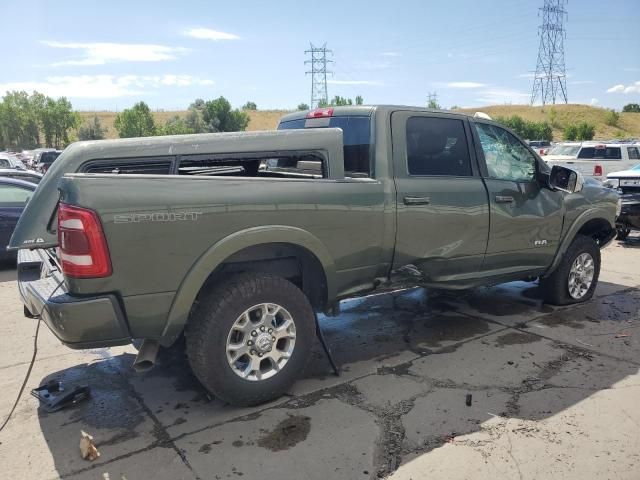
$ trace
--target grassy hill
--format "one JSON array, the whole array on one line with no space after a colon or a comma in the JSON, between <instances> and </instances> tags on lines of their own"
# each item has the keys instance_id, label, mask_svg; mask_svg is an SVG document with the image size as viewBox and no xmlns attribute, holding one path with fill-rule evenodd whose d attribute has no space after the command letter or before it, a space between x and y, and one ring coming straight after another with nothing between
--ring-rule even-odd
<instances>
[{"instance_id":1,"label":"grassy hill","mask_svg":"<svg viewBox=\"0 0 640 480\"><path fill-rule=\"evenodd\" d=\"M524 105L501 105L455 110L471 114L480 111L488 114L492 117L518 115L525 119L533 121L547 121L551 123L553 110L555 110L554 135L554 140L562 140L562 131L567 124L578 121L586 121L595 125L596 131L596 139L610 139L618 137L632 138L640 138L640 113L621 113L617 128L605 124L606 109L584 105L569 104L541 107L535 107ZM257 111L248 111L250 118L248 130L265 130L275 128L280 117L289 112L284 110L259 110ZM107 128L107 138L117 138L117 133L113 126L116 112L101 111L96 113ZM160 111L154 113L155 120L161 124L174 115L184 116L187 111ZM83 120L92 118L95 112L80 112Z\"/></svg>"}]
</instances>

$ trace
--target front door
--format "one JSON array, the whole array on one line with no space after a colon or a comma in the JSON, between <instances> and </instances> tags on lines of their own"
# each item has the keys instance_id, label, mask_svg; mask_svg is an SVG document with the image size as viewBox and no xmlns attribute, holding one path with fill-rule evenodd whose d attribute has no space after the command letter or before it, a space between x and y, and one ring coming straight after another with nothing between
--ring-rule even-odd
<instances>
[{"instance_id":1,"label":"front door","mask_svg":"<svg viewBox=\"0 0 640 480\"><path fill-rule=\"evenodd\" d=\"M467 121L457 116L406 111L399 111L392 114L393 156L394 174L396 183L397 223L396 252L394 259L394 268L413 263L420 269L428 281L464 285L476 276L480 270L487 244L489 220L487 193L478 169L471 141L471 131Z\"/></svg>"},{"instance_id":2,"label":"front door","mask_svg":"<svg viewBox=\"0 0 640 480\"><path fill-rule=\"evenodd\" d=\"M495 125L478 121L474 121L477 138L480 148L478 153L489 196L490 208L490 227L489 240L483 270L499 273L511 273L544 269L552 263L561 235L563 219L563 193L549 190L540 186L537 180L538 174L538 161L531 151L518 139L508 131Z\"/></svg>"}]
</instances>

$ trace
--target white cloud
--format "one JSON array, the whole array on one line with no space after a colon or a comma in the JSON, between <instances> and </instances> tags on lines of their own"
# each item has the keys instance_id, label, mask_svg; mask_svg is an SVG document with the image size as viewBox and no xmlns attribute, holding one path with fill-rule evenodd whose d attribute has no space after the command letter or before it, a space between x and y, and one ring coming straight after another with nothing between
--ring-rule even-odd
<instances>
[{"instance_id":1,"label":"white cloud","mask_svg":"<svg viewBox=\"0 0 640 480\"><path fill-rule=\"evenodd\" d=\"M53 48L76 50L82 51L78 58L53 63L52 66L77 65L103 65L108 63L121 62L155 62L173 60L188 52L186 48L149 44L98 43L67 43L55 41L42 41L43 44Z\"/></svg>"},{"instance_id":2,"label":"white cloud","mask_svg":"<svg viewBox=\"0 0 640 480\"><path fill-rule=\"evenodd\" d=\"M121 75L122 76L103 75L58 76L50 77L43 81L12 82L0 84L0 93L13 90L37 91L53 97L65 96L72 98L114 98L152 93L159 88L170 87L208 86L214 84L213 80L185 75L168 74L155 76Z\"/></svg>"},{"instance_id":3,"label":"white cloud","mask_svg":"<svg viewBox=\"0 0 640 480\"><path fill-rule=\"evenodd\" d=\"M523 92L516 90L505 88L493 88L480 91L480 97L476 98L475 100L484 104L491 105L509 103L515 103L517 104L528 103L530 97L530 93Z\"/></svg>"},{"instance_id":4,"label":"white cloud","mask_svg":"<svg viewBox=\"0 0 640 480\"><path fill-rule=\"evenodd\" d=\"M609 93L622 93L626 94L633 93L640 93L640 81L636 81L635 83L627 85L619 84L614 86L610 88L605 92Z\"/></svg>"},{"instance_id":5,"label":"white cloud","mask_svg":"<svg viewBox=\"0 0 640 480\"><path fill-rule=\"evenodd\" d=\"M473 89L482 88L487 86L487 84L475 82L465 81L461 81L457 82L453 82L445 83L444 86L448 88L463 89Z\"/></svg>"},{"instance_id":6,"label":"white cloud","mask_svg":"<svg viewBox=\"0 0 640 480\"><path fill-rule=\"evenodd\" d=\"M327 83L335 85L359 85L380 86L384 84L379 81L367 80L327 80Z\"/></svg>"},{"instance_id":7,"label":"white cloud","mask_svg":"<svg viewBox=\"0 0 640 480\"><path fill-rule=\"evenodd\" d=\"M590 105L594 106L599 104L599 100L596 98L591 98L590 103Z\"/></svg>"},{"instance_id":8,"label":"white cloud","mask_svg":"<svg viewBox=\"0 0 640 480\"><path fill-rule=\"evenodd\" d=\"M218 31L212 29L206 28L191 28L184 31L183 34L190 37L203 40L210 40L214 41L227 40L237 40L241 38L234 34Z\"/></svg>"},{"instance_id":9,"label":"white cloud","mask_svg":"<svg viewBox=\"0 0 640 480\"><path fill-rule=\"evenodd\" d=\"M535 78L535 73L531 72L527 73L525 73L517 75L517 78L531 78L531 79Z\"/></svg>"},{"instance_id":10,"label":"white cloud","mask_svg":"<svg viewBox=\"0 0 640 480\"><path fill-rule=\"evenodd\" d=\"M398 52L392 51L388 51L384 52L381 52L380 54L381 56L392 57L398 57L402 56L402 54Z\"/></svg>"}]
</instances>

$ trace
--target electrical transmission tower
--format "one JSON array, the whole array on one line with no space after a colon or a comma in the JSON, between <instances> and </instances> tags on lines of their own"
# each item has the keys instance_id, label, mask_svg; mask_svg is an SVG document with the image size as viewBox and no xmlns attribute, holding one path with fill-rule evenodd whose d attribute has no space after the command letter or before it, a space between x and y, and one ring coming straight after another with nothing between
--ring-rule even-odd
<instances>
[{"instance_id":1,"label":"electrical transmission tower","mask_svg":"<svg viewBox=\"0 0 640 480\"><path fill-rule=\"evenodd\" d=\"M531 105L539 99L543 105L550 103L555 104L557 99L568 103L566 80L564 41L566 34L564 27L564 21L568 19L564 6L568 0L544 0L544 5L540 10L542 14L542 23L539 29L540 42L537 63L531 97Z\"/></svg>"},{"instance_id":2,"label":"electrical transmission tower","mask_svg":"<svg viewBox=\"0 0 640 480\"><path fill-rule=\"evenodd\" d=\"M427 104L428 108L439 108L439 106L437 100L437 96L438 98L437 92L431 92L429 93L428 94L428 102Z\"/></svg>"},{"instance_id":3,"label":"electrical transmission tower","mask_svg":"<svg viewBox=\"0 0 640 480\"><path fill-rule=\"evenodd\" d=\"M311 64L311 70L304 72L307 74L311 74L312 78L311 95L311 102L310 107L315 108L322 103L328 103L327 74L333 74L333 72L327 70L327 64L334 62L327 59L327 54L333 55L332 50L326 49L326 43L319 47L315 47L310 43L310 49L305 51L305 54L310 54L312 59L305 61L305 64Z\"/></svg>"}]
</instances>

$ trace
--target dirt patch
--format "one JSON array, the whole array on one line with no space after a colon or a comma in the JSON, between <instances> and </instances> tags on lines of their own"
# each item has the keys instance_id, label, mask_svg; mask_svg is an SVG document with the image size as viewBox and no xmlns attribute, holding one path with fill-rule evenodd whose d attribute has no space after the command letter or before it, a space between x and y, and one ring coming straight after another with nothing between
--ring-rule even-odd
<instances>
[{"instance_id":1,"label":"dirt patch","mask_svg":"<svg viewBox=\"0 0 640 480\"><path fill-rule=\"evenodd\" d=\"M527 344L537 342L541 340L539 336L526 333L516 332L512 332L501 335L495 341L496 345L500 346L515 345Z\"/></svg>"},{"instance_id":2,"label":"dirt patch","mask_svg":"<svg viewBox=\"0 0 640 480\"><path fill-rule=\"evenodd\" d=\"M277 451L286 450L305 440L310 432L310 417L297 415L299 416L292 416L282 421L271 431L257 441L258 445L272 451Z\"/></svg>"}]
</instances>

